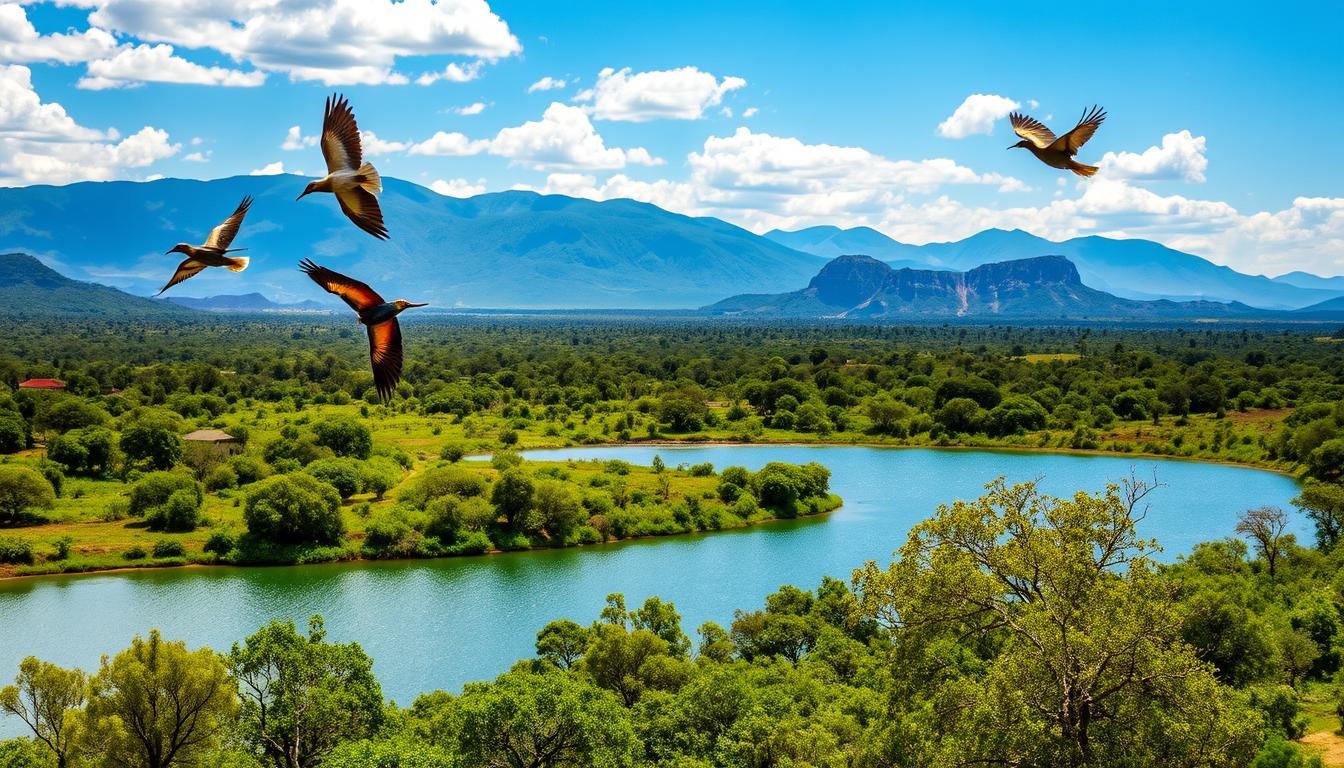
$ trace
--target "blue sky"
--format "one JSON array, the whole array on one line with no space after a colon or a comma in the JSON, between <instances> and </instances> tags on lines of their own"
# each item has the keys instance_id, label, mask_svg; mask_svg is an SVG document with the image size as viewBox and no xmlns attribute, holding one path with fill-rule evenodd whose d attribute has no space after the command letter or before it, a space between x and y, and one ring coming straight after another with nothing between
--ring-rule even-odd
<instances>
[{"instance_id":1,"label":"blue sky","mask_svg":"<svg viewBox=\"0 0 1344 768\"><path fill-rule=\"evenodd\" d=\"M1155 239L1249 272L1276 274L1299 268L1326 274L1344 273L1344 55L1344 15L1336 4L1123 3L1052 13L1014 4L474 2L359 0L73 0L16 3L0 0L0 185L166 176L210 178L260 171L318 172L323 163L315 146L324 96L338 89L351 98L373 162L384 172L457 195L522 188L598 198L633 197L690 215L714 215L756 231L826 224L869 225L908 243L957 239L989 226L1023 228L1055 239L1093 233ZM1095 101L1111 115L1078 159L1103 166L1090 181L1063 175L1015 149L1005 112L1021 108L1062 133Z\"/></svg>"}]
</instances>

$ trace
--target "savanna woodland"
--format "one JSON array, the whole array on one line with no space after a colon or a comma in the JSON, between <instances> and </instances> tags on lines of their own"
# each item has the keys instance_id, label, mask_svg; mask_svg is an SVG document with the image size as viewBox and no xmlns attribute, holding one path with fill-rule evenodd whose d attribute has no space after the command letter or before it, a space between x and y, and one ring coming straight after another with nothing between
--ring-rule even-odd
<instances>
[{"instance_id":1,"label":"savanna woodland","mask_svg":"<svg viewBox=\"0 0 1344 768\"><path fill-rule=\"evenodd\" d=\"M522 448L650 441L811 442L983 447L1160 455L1245 464L1296 474L1303 480L1293 508L1228 510L1236 525L1173 559L1137 532L1152 484L1136 477L1062 499L996 480L979 499L950 500L890 547L894 555L811 585L787 586L719 623L684 628L675 606L653 597L636 606L614 593L598 616L559 617L536 633L536 653L493 680L391 704L359 644L329 642L321 617L304 627L271 622L229 648L192 648L152 629L86 671L25 659L0 704L29 734L0 743L0 766L406 766L1135 766L1308 766L1344 747L1336 735L1344 708L1344 485L1344 347L1317 329L1192 325L1187 327L752 325L611 318L432 318L407 321L407 369L393 401L379 404L358 328L314 318L198 321L148 328L107 321L31 319L32 332L0 337L0 575L14 576L142 565L302 563L337 559L456 556L735 528L835 510L828 469L817 464L744 467L526 460ZM1288 534L1290 515L1310 521L1313 542ZM60 379L60 392L18 387L34 378ZM182 439L203 429L227 435L222 445Z\"/></svg>"}]
</instances>

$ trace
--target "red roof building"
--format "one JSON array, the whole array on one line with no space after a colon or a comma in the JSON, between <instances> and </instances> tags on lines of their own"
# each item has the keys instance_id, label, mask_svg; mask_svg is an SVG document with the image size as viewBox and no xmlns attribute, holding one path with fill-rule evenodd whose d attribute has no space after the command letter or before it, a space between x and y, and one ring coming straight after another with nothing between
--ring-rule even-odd
<instances>
[{"instance_id":1,"label":"red roof building","mask_svg":"<svg viewBox=\"0 0 1344 768\"><path fill-rule=\"evenodd\" d=\"M19 388L24 389L64 390L66 386L65 382L57 379L42 378L30 379L19 383Z\"/></svg>"}]
</instances>

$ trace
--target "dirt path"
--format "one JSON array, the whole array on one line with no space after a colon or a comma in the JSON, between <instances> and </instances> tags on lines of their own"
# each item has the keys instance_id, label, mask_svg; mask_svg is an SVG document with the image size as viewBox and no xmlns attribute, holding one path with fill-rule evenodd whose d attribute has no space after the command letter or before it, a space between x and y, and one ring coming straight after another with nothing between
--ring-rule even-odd
<instances>
[{"instance_id":1,"label":"dirt path","mask_svg":"<svg viewBox=\"0 0 1344 768\"><path fill-rule=\"evenodd\" d=\"M1333 766L1344 767L1344 738L1329 730L1310 733L1299 739L1299 743L1320 755L1325 766L1329 767Z\"/></svg>"}]
</instances>

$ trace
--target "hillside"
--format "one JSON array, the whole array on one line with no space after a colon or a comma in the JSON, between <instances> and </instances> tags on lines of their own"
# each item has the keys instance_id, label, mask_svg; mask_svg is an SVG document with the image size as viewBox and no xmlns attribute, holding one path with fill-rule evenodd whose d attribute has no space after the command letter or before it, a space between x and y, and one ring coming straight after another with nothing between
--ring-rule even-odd
<instances>
[{"instance_id":1,"label":"hillside","mask_svg":"<svg viewBox=\"0 0 1344 768\"><path fill-rule=\"evenodd\" d=\"M1085 285L1129 299L1151 299L1235 301L1267 309L1297 309L1343 294L1344 287L1313 276L1315 284L1303 278L1274 279L1243 274L1192 255L1146 240L1090 236L1055 242L1018 230L988 229L963 240L918 246L901 243L867 227L842 230L831 227L815 227L794 232L770 231L765 236L797 249L824 256L834 256L838 246L848 253L862 253L899 267L913 266L934 269L968 270L983 264L1058 254L1074 263Z\"/></svg>"},{"instance_id":2,"label":"hillside","mask_svg":"<svg viewBox=\"0 0 1344 768\"><path fill-rule=\"evenodd\" d=\"M94 280L147 296L161 287L180 258L163 254L178 241L197 243L248 193L257 199L234 245L248 248L253 264L241 275L211 268L164 296L259 293L276 302L329 299L295 268L303 256L368 282L386 296L429 302L435 307L588 308L683 308L701 305L750 285L772 291L784 291L814 275L820 260L716 219L687 217L631 200L596 201L515 191L486 194L467 199L448 198L406 181L386 178L382 204L392 241L378 242L348 223L328 195L294 201L306 181L294 175L235 177L210 181L167 179L150 182L112 182L0 189L0 249L41 253L62 264L75 278Z\"/></svg>"},{"instance_id":3,"label":"hillside","mask_svg":"<svg viewBox=\"0 0 1344 768\"><path fill-rule=\"evenodd\" d=\"M325 312L335 310L338 305L310 300L289 304L283 304L271 301L261 294L256 292L239 295L220 295L205 297L172 296L165 299L174 304L193 309L206 311L232 313L265 312Z\"/></svg>"},{"instance_id":4,"label":"hillside","mask_svg":"<svg viewBox=\"0 0 1344 768\"><path fill-rule=\"evenodd\" d=\"M1120 298L1084 285L1075 266L1066 258L1055 255L981 265L965 272L937 270L896 269L867 255L845 255L830 261L802 290L781 294L746 294L735 296L704 308L711 313L769 317L887 318L1005 316L1042 319L1167 319L1234 316L1245 317L1267 314L1243 305L1206 302L1139 301Z\"/></svg>"},{"instance_id":5,"label":"hillside","mask_svg":"<svg viewBox=\"0 0 1344 768\"><path fill-rule=\"evenodd\" d=\"M2 253L0 257L0 304L6 315L26 315L37 316L60 315L91 316L114 315L125 318L189 316L195 313L186 308L134 296L104 285L76 281L65 277L33 257L22 253Z\"/></svg>"}]
</instances>

